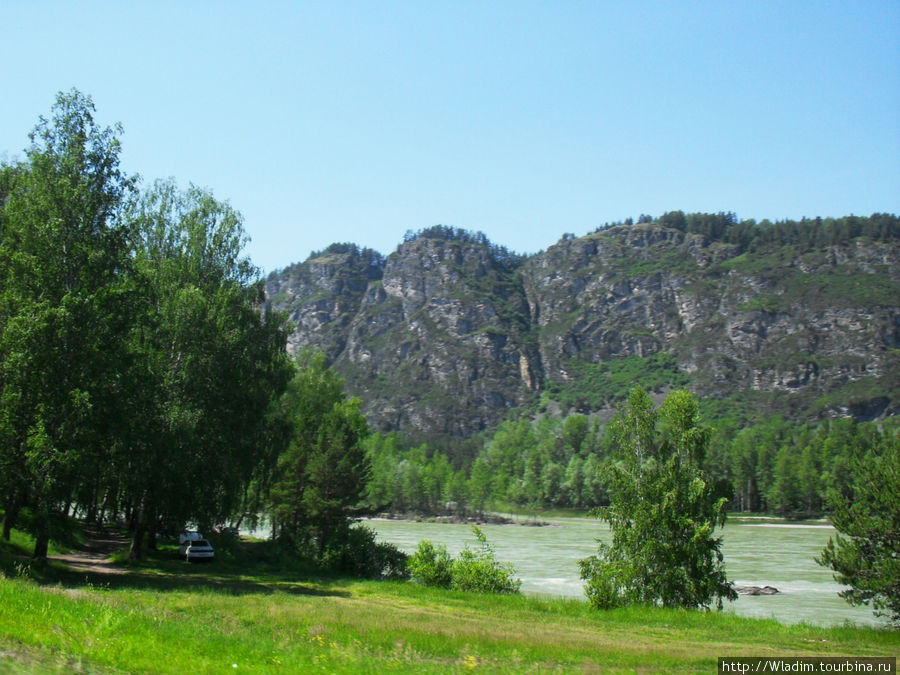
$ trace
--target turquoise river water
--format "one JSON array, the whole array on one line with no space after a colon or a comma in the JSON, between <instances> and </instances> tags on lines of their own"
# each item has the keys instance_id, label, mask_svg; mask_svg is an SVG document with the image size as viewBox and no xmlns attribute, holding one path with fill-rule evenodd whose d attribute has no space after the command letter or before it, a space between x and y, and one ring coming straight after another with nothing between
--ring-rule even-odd
<instances>
[{"instance_id":1,"label":"turquoise river water","mask_svg":"<svg viewBox=\"0 0 900 675\"><path fill-rule=\"evenodd\" d=\"M727 604L726 609L739 615L777 619L786 623L806 622L821 625L834 625L849 622L877 625L881 623L868 607L853 607L836 594L843 588L833 580L831 571L818 565L814 560L835 531L825 522L796 523L764 518L730 519L722 532L726 569L729 580L739 585L775 586L781 593L770 596L740 596L737 601ZM522 591L527 594L584 597L577 561L596 552L597 539L608 540L609 528L598 520L582 518L543 518L544 526L528 525L530 519L522 517L521 524L481 526L500 561L513 562L522 581ZM444 544L453 556L466 545L476 546L470 525L372 519L365 522L376 531L380 540L393 543L408 553L414 552L419 540L427 539L436 544Z\"/></svg>"}]
</instances>

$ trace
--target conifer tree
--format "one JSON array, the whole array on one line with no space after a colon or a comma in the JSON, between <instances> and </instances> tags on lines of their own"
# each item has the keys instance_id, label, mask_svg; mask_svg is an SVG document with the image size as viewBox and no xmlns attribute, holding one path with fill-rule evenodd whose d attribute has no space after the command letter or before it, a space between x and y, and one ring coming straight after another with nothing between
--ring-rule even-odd
<instances>
[{"instance_id":1,"label":"conifer tree","mask_svg":"<svg viewBox=\"0 0 900 675\"><path fill-rule=\"evenodd\" d=\"M885 432L877 435L868 451L853 458L851 466L851 481L843 491L833 488L829 493L829 504L832 510L831 520L839 534L832 538L816 561L834 570L836 581L850 587L839 594L854 605L872 605L877 616L884 616L893 624L900 625L900 435Z\"/></svg>"}]
</instances>

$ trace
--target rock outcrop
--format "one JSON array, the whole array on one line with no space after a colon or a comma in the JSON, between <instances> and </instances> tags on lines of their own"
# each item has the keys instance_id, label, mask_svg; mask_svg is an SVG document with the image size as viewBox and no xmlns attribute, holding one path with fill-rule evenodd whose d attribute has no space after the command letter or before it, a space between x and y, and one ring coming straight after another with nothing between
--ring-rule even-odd
<instances>
[{"instance_id":1,"label":"rock outcrop","mask_svg":"<svg viewBox=\"0 0 900 675\"><path fill-rule=\"evenodd\" d=\"M856 237L843 244L805 248L773 247L755 252L654 223L609 228L581 238L566 237L546 251L529 257L514 256L477 235L441 228L409 238L387 257L349 245L337 245L270 276L266 288L271 307L287 312L294 326L288 346L292 353L306 346L323 350L334 368L346 378L349 392L362 398L370 424L379 429L466 436L498 424L520 405L536 404L542 392L571 384L588 364L647 358L665 351L698 395L722 400L741 395L749 406L800 418L844 416L873 419L897 413L900 376L900 276L897 241L879 242Z\"/></svg>"},{"instance_id":2,"label":"rock outcrop","mask_svg":"<svg viewBox=\"0 0 900 675\"><path fill-rule=\"evenodd\" d=\"M764 586L733 586L733 590L739 595L758 596L763 596L780 594L780 592L777 588L766 585Z\"/></svg>"}]
</instances>

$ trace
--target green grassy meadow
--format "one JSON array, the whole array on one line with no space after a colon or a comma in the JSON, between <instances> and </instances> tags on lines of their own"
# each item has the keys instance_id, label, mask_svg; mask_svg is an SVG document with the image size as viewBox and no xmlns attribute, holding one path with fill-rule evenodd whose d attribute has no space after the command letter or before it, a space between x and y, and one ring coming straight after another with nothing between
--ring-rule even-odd
<instances>
[{"instance_id":1,"label":"green grassy meadow","mask_svg":"<svg viewBox=\"0 0 900 675\"><path fill-rule=\"evenodd\" d=\"M27 562L10 558L10 545L3 551L5 575L0 579L0 673L37 672L146 672L151 673L294 672L483 672L598 671L714 672L719 656L894 656L900 653L900 632L860 627L785 626L770 620L747 619L728 614L641 608L596 612L580 601L509 596L488 596L430 589L406 582L362 581L286 572L264 542L223 546L221 559L209 565L193 565L177 560L171 547L162 549L147 561L118 574L84 573L51 561L47 567L30 569Z\"/></svg>"}]
</instances>

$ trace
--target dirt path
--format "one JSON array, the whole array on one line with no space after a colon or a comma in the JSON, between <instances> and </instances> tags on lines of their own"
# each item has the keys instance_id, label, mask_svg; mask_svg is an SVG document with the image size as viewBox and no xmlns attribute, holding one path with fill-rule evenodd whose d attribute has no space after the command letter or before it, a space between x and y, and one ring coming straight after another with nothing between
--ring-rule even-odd
<instances>
[{"instance_id":1,"label":"dirt path","mask_svg":"<svg viewBox=\"0 0 900 675\"><path fill-rule=\"evenodd\" d=\"M85 529L87 540L82 549L59 555L49 556L49 559L61 562L74 571L84 571L109 574L120 574L126 572L125 568L115 564L109 560L110 556L117 551L129 546L129 540L119 533L99 527L90 527Z\"/></svg>"}]
</instances>

